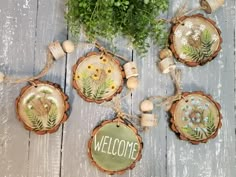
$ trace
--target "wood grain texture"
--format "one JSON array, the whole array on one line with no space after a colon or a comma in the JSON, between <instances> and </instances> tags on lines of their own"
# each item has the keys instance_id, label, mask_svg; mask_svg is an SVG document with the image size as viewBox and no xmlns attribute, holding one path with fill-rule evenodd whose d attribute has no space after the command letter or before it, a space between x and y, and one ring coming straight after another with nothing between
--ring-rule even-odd
<instances>
[{"instance_id":1,"label":"wood grain texture","mask_svg":"<svg viewBox=\"0 0 236 177\"><path fill-rule=\"evenodd\" d=\"M190 68L178 62L177 66L183 70L183 91L192 91L201 90L210 95L222 105L223 125L215 139L210 140L207 144L195 145L179 140L169 127L169 115L161 109L155 109L154 113L158 115L158 126L140 134L144 143L143 156L134 169L122 175L113 175L124 177L222 177L234 177L236 172L236 138L235 134L236 124L235 105L236 101L235 92L236 67L234 63L235 57L235 0L227 0L223 8L210 15L205 15L215 20L222 32L223 41L222 50L214 60L201 67ZM40 136L25 130L17 120L14 105L14 100L18 95L21 88L25 84L15 85L0 85L0 177L7 177L98 177L110 176L101 172L91 164L87 154L87 144L93 129L101 120L114 118L114 112L109 108L93 103L83 101L72 86L72 67L79 58L96 49L88 45L78 45L76 51L57 61L51 70L43 80L48 80L60 84L68 96L71 106L70 116L67 122L54 134ZM1 0L0 5L0 70L7 74L20 77L35 74L41 70L46 60L46 48L49 43L54 40L62 41L68 38L67 24L64 19L65 0L13 0L5 1ZM114 39L116 53L136 62L139 70L139 86L127 100L123 102L123 107L129 114L140 114L139 107L140 102L147 97L154 95L172 95L174 91L174 86L169 75L161 74L156 65L159 48L150 41L151 45L146 57L142 58L130 47L128 41L121 37ZM163 16L171 18L184 0L170 0L169 12ZM191 0L189 6L197 8L199 2ZM103 41L103 45L113 50L107 41ZM84 41L85 37L81 31L80 41ZM125 90L121 93L125 95Z\"/></svg>"}]
</instances>

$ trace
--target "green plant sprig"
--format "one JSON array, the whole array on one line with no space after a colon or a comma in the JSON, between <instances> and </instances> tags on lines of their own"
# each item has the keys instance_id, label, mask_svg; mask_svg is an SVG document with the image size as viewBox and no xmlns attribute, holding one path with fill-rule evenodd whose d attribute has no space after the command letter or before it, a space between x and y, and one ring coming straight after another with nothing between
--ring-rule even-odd
<instances>
[{"instance_id":1,"label":"green plant sprig","mask_svg":"<svg viewBox=\"0 0 236 177\"><path fill-rule=\"evenodd\" d=\"M68 0L67 4L68 8L68 11L65 16L68 22L69 28L73 36L77 36L80 32L80 28L83 27L89 40L95 40L99 37L104 37L110 40L117 36L121 34L129 38L131 42L136 49L140 53L145 53L149 45L146 39L151 36L158 45L164 45L167 37L167 33L165 27L164 21L157 21L157 17L162 13L166 11L168 7L168 0Z\"/></svg>"}]
</instances>

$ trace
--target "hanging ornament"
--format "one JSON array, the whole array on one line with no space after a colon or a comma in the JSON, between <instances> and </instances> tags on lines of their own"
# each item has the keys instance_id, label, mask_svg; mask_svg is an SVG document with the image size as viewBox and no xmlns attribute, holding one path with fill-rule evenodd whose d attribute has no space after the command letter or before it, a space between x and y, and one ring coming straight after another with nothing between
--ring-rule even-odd
<instances>
[{"instance_id":1,"label":"hanging ornament","mask_svg":"<svg viewBox=\"0 0 236 177\"><path fill-rule=\"evenodd\" d=\"M141 119L141 125L145 127L150 127L156 125L154 117L156 116L149 112L153 110L153 102L156 107L163 107L167 111L171 113L172 118L170 119L171 125L171 129L179 135L180 139L189 141L193 144L206 143L210 139L216 137L219 129L222 125L221 121L222 117L220 111L220 104L214 101L210 95L207 95L200 91L196 92L182 92L181 77L181 70L177 69L175 64L171 59L170 55L164 55L169 58L161 59L158 65L163 73L170 73L176 89L175 94L171 96L152 96L145 100L141 103L140 108L143 113ZM168 64L162 64L166 60Z\"/></svg>"},{"instance_id":2,"label":"hanging ornament","mask_svg":"<svg viewBox=\"0 0 236 177\"><path fill-rule=\"evenodd\" d=\"M179 135L180 139L189 141L194 144L205 143L210 139L216 137L218 130L222 125L221 121L222 117L220 111L220 105L211 98L213 97L206 95L202 92L182 92L182 98L174 103L171 108L170 111L172 117L171 120L171 129Z\"/></svg>"},{"instance_id":3,"label":"hanging ornament","mask_svg":"<svg viewBox=\"0 0 236 177\"><path fill-rule=\"evenodd\" d=\"M67 112L69 108L69 104L67 100L68 98L63 92L58 84L52 83L47 81L43 81L35 80L28 85L22 88L21 92L19 96L16 100L16 109L17 115L19 119L24 125L24 127L28 130L36 132L38 134L52 133L58 130L60 124L66 121L68 117L66 112Z\"/></svg>"},{"instance_id":4,"label":"hanging ornament","mask_svg":"<svg viewBox=\"0 0 236 177\"><path fill-rule=\"evenodd\" d=\"M106 53L90 52L85 57L81 57L73 67L73 85L76 90L81 97L86 101L91 102L100 103L111 100L116 94L121 92L123 83L123 74L122 69L119 62L115 59L110 54Z\"/></svg>"},{"instance_id":5,"label":"hanging ornament","mask_svg":"<svg viewBox=\"0 0 236 177\"><path fill-rule=\"evenodd\" d=\"M215 22L208 18L206 18L200 14L195 14L197 15L185 16L179 17L175 24L172 26L172 30L170 36L170 47L176 59L181 62L187 65L192 67L200 65L203 65L209 61L213 60L217 55L221 49L222 38L221 37L221 31L216 26Z\"/></svg>"},{"instance_id":6,"label":"hanging ornament","mask_svg":"<svg viewBox=\"0 0 236 177\"><path fill-rule=\"evenodd\" d=\"M89 141L88 146L88 153L91 160L93 164L101 170L110 174L110 175L117 174L123 174L126 170L135 168L135 163L141 159L141 154L143 146L142 139L139 135L137 130L131 123L124 119L118 118L111 120L105 120L93 130L92 135Z\"/></svg>"}]
</instances>

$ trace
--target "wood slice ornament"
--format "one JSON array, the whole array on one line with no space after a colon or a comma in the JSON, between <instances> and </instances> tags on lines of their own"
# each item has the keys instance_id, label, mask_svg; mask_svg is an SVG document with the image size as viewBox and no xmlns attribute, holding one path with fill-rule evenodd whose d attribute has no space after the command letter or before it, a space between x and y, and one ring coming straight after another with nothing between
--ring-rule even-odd
<instances>
[{"instance_id":1,"label":"wood slice ornament","mask_svg":"<svg viewBox=\"0 0 236 177\"><path fill-rule=\"evenodd\" d=\"M93 164L97 167L102 171L109 173L110 175L115 174L123 174L126 170L131 169L135 167L136 162L140 160L142 155L141 154L143 147L142 139L139 135L137 130L131 123L124 119L116 118L112 120L105 120L93 130L92 135L88 143L88 154Z\"/></svg>"},{"instance_id":2,"label":"wood slice ornament","mask_svg":"<svg viewBox=\"0 0 236 177\"><path fill-rule=\"evenodd\" d=\"M193 144L206 143L209 139L217 137L218 130L222 125L222 116L220 112L220 105L211 98L213 97L206 95L202 92L184 92L181 99L173 104L170 110L172 116L171 121L171 129L179 135L180 139L189 141Z\"/></svg>"},{"instance_id":3,"label":"wood slice ornament","mask_svg":"<svg viewBox=\"0 0 236 177\"><path fill-rule=\"evenodd\" d=\"M172 31L170 35L170 47L176 59L181 62L191 67L194 67L199 65L203 65L209 61L213 60L217 55L221 49L222 38L221 37L221 32L217 26L216 28L216 23L210 19L205 17L200 14L196 14L191 16L184 16L178 19L179 23L172 25Z\"/></svg>"},{"instance_id":4,"label":"wood slice ornament","mask_svg":"<svg viewBox=\"0 0 236 177\"><path fill-rule=\"evenodd\" d=\"M101 103L105 101L110 101L116 94L121 92L123 84L124 73L123 72L119 62L113 57L109 54L105 54L101 52L89 52L85 57L81 57L73 67L73 86L77 91L80 96L86 101L90 102Z\"/></svg>"},{"instance_id":5,"label":"wood slice ornament","mask_svg":"<svg viewBox=\"0 0 236 177\"><path fill-rule=\"evenodd\" d=\"M68 117L66 112L69 109L68 96L64 94L62 90L59 85L51 82L35 80L30 84L24 87L21 91L19 96L16 100L16 109L17 115L19 119L24 125L27 130L33 131L41 135L43 134L56 132L61 124L66 121Z\"/></svg>"}]
</instances>

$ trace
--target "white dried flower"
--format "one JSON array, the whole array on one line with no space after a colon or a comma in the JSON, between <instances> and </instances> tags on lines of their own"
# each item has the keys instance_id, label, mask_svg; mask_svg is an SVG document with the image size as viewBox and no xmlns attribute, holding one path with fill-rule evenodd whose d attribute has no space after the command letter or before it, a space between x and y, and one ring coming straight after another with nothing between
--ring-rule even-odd
<instances>
[{"instance_id":1,"label":"white dried flower","mask_svg":"<svg viewBox=\"0 0 236 177\"><path fill-rule=\"evenodd\" d=\"M212 40L215 41L216 41L220 38L215 34L212 35Z\"/></svg>"},{"instance_id":2,"label":"white dried flower","mask_svg":"<svg viewBox=\"0 0 236 177\"><path fill-rule=\"evenodd\" d=\"M205 25L201 24L199 28L201 31L204 31L206 27Z\"/></svg>"},{"instance_id":3,"label":"white dried flower","mask_svg":"<svg viewBox=\"0 0 236 177\"><path fill-rule=\"evenodd\" d=\"M185 55L187 54L181 53L180 56L181 59L186 59L187 56Z\"/></svg>"},{"instance_id":4,"label":"white dried flower","mask_svg":"<svg viewBox=\"0 0 236 177\"><path fill-rule=\"evenodd\" d=\"M181 42L183 45L187 45L188 43L187 39L186 38L182 38L181 41Z\"/></svg>"},{"instance_id":5,"label":"white dried flower","mask_svg":"<svg viewBox=\"0 0 236 177\"><path fill-rule=\"evenodd\" d=\"M199 30L194 30L195 35L200 35L201 33L201 31Z\"/></svg>"},{"instance_id":6,"label":"white dried flower","mask_svg":"<svg viewBox=\"0 0 236 177\"><path fill-rule=\"evenodd\" d=\"M182 32L180 30L177 30L177 32L176 30L174 34L179 38L182 37Z\"/></svg>"},{"instance_id":7,"label":"white dried flower","mask_svg":"<svg viewBox=\"0 0 236 177\"><path fill-rule=\"evenodd\" d=\"M196 35L196 34L191 37L196 41L199 39L199 35Z\"/></svg>"},{"instance_id":8,"label":"white dried flower","mask_svg":"<svg viewBox=\"0 0 236 177\"><path fill-rule=\"evenodd\" d=\"M193 27L193 23L191 21L187 21L186 23L185 21L185 26L190 29Z\"/></svg>"},{"instance_id":9,"label":"white dried flower","mask_svg":"<svg viewBox=\"0 0 236 177\"><path fill-rule=\"evenodd\" d=\"M192 31L188 31L186 34L186 36L188 36L192 34Z\"/></svg>"}]
</instances>

